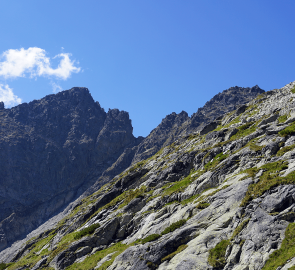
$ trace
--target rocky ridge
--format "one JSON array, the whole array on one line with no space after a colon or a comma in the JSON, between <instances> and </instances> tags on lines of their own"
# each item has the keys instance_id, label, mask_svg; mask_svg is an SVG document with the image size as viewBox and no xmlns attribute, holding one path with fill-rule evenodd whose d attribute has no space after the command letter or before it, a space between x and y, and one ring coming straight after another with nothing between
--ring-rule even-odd
<instances>
[{"instance_id":1,"label":"rocky ridge","mask_svg":"<svg viewBox=\"0 0 295 270\"><path fill-rule=\"evenodd\" d=\"M196 134L192 134L182 137L162 149L152 157L134 164L118 175L96 192L85 198L56 226L40 234L9 254L0 253L8 269L129 269L244 269L295 269L295 263L295 196L295 101L295 81L280 89L276 89L262 94L247 104L206 125Z\"/></svg>"},{"instance_id":2,"label":"rocky ridge","mask_svg":"<svg viewBox=\"0 0 295 270\"><path fill-rule=\"evenodd\" d=\"M158 127L151 131L151 133L139 144L132 162L133 164L142 160L148 158L158 152L161 148L171 144L180 137L199 131L207 124L222 116L227 113L232 111L256 98L256 96L265 92L265 91L260 88L257 85L251 88L249 87L245 88L236 86L223 91L217 94L195 113L190 118L184 110L180 114L173 113L166 116L159 125Z\"/></svg>"},{"instance_id":3,"label":"rocky ridge","mask_svg":"<svg viewBox=\"0 0 295 270\"><path fill-rule=\"evenodd\" d=\"M0 168L1 172L0 199L0 250L31 231L78 197L88 188L96 182L97 178L123 155L130 152L143 138L135 138L132 134L132 128L128 113L117 109L110 110L106 113L100 106L98 102L94 102L87 88L76 88L27 103L8 109L0 108ZM132 158L128 159L119 172L130 165ZM114 170L113 176L119 173Z\"/></svg>"},{"instance_id":4,"label":"rocky ridge","mask_svg":"<svg viewBox=\"0 0 295 270\"><path fill-rule=\"evenodd\" d=\"M94 102L87 88L76 87L69 90L47 96L40 100L22 104L11 109L5 109L4 104L0 102L0 121L1 127L0 150L0 166L2 173L0 192L0 250L4 249L16 240L20 239L51 217L66 208L62 213L66 212L84 197L91 194L129 166L133 162L152 156L158 149L169 144L190 126L190 119L185 112L168 116L161 123L147 138L135 138L132 134L132 128L128 113L117 109L110 110L106 113L100 106L98 102ZM230 88L216 96L201 110L207 112L210 117L219 115L220 111L214 113L210 106L219 102L222 106L229 100L234 103L227 106L231 108L247 100L252 95L264 92L259 88L242 88L236 87L234 94ZM229 98L233 94L239 95L236 99ZM75 202L68 206L71 201Z\"/></svg>"}]
</instances>

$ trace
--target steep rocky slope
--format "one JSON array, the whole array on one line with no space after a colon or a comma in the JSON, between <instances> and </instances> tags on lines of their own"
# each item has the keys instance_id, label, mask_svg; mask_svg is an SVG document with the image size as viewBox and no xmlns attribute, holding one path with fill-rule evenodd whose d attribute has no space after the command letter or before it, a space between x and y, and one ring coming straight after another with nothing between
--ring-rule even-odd
<instances>
[{"instance_id":1,"label":"steep rocky slope","mask_svg":"<svg viewBox=\"0 0 295 270\"><path fill-rule=\"evenodd\" d=\"M143 138L136 139L132 134L132 128L128 113L114 109L106 113L100 106L98 102L94 102L87 88L73 88L66 91L8 109L4 109L2 104L0 112L0 168L1 174L0 183L0 251L20 236L25 235L48 218L81 194L96 181L99 176L116 162L123 153L131 151ZM130 165L132 157L126 160L124 169ZM118 172L113 172L114 177Z\"/></svg>"},{"instance_id":2,"label":"steep rocky slope","mask_svg":"<svg viewBox=\"0 0 295 270\"><path fill-rule=\"evenodd\" d=\"M295 130L295 81L282 88L264 93L246 105L205 126L197 133L180 138L170 145L163 148L152 157L131 166L96 192L85 198L57 225L29 240L17 249L8 253L0 253L7 269L118 269L240 269L295 269L295 261Z\"/></svg>"},{"instance_id":3,"label":"steep rocky slope","mask_svg":"<svg viewBox=\"0 0 295 270\"><path fill-rule=\"evenodd\" d=\"M236 109L240 106L254 99L256 96L265 92L257 86L250 88L246 88L235 86L221 92L216 95L195 113L190 118L184 110L180 114L173 113L165 117L159 125L140 143L133 159L132 163L136 163L153 155L163 147L168 146L180 137L197 131L203 128L205 125L223 115Z\"/></svg>"},{"instance_id":4,"label":"steep rocky slope","mask_svg":"<svg viewBox=\"0 0 295 270\"><path fill-rule=\"evenodd\" d=\"M146 138L135 138L132 134L132 128L128 113L117 109L110 110L106 113L100 106L98 102L94 102L87 88L75 88L31 102L22 104L11 109L4 109L4 104L0 102L0 150L0 168L2 173L0 189L0 251L8 246L16 240L22 238L53 215L57 213L82 194L82 197L91 194L129 166L133 162L149 157L162 147L168 145L174 141L177 136L195 128L191 123L196 117L189 118L185 111L178 115L174 114L167 116L159 126ZM249 88L235 87L218 94L195 114L200 115L199 111L208 115L204 122L234 108L238 104L244 103L252 97L264 91L257 87ZM215 108L220 101L220 110Z\"/></svg>"}]
</instances>

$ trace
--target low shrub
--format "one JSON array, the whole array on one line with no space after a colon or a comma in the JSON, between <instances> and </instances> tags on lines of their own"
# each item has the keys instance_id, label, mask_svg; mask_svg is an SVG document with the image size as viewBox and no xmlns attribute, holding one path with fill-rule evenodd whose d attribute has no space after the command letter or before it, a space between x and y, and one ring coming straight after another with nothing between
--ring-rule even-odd
<instances>
[{"instance_id":1,"label":"low shrub","mask_svg":"<svg viewBox=\"0 0 295 270\"><path fill-rule=\"evenodd\" d=\"M164 235L168 233L172 232L177 229L184 225L185 224L187 220L185 219L181 219L183 220L180 220L171 224L169 227L165 228L163 232L162 231L161 235Z\"/></svg>"},{"instance_id":2,"label":"low shrub","mask_svg":"<svg viewBox=\"0 0 295 270\"><path fill-rule=\"evenodd\" d=\"M214 248L209 251L209 255L208 260L209 264L217 268L223 268L225 265L226 264L225 255L226 250L230 242L229 240L223 240L217 244Z\"/></svg>"},{"instance_id":3,"label":"low shrub","mask_svg":"<svg viewBox=\"0 0 295 270\"><path fill-rule=\"evenodd\" d=\"M202 201L204 202L197 203L199 204L195 207L198 209L204 209L208 207L209 205L210 207L210 204L206 202Z\"/></svg>"},{"instance_id":4,"label":"low shrub","mask_svg":"<svg viewBox=\"0 0 295 270\"><path fill-rule=\"evenodd\" d=\"M86 228L82 230L77 232L74 236L75 241L76 240L81 238L87 235L93 234L95 230L99 227L101 226L97 223L95 224L93 224Z\"/></svg>"},{"instance_id":5,"label":"low shrub","mask_svg":"<svg viewBox=\"0 0 295 270\"><path fill-rule=\"evenodd\" d=\"M148 242L151 242L156 240L162 236L158 234L152 234L148 236L142 239L141 238L141 243L144 244Z\"/></svg>"}]
</instances>

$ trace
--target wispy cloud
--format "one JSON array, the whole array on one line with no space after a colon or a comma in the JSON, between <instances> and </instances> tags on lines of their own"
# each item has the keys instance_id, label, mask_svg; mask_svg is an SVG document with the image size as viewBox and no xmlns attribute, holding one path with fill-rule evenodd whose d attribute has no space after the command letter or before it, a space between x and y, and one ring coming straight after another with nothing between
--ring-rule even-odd
<instances>
[{"instance_id":1,"label":"wispy cloud","mask_svg":"<svg viewBox=\"0 0 295 270\"><path fill-rule=\"evenodd\" d=\"M57 68L51 68L50 58L46 56L46 51L40 48L35 47L31 47L27 49L22 48L18 50L11 49L4 52L1 57L4 61L0 62L0 76L6 78L11 78L24 77L28 74L32 79L32 77L43 76L53 76L57 78L65 80L69 78L72 73L76 73L80 72L80 68L75 66L75 61L70 59L71 54L67 53L62 53L55 56L54 58L62 58Z\"/></svg>"},{"instance_id":2,"label":"wispy cloud","mask_svg":"<svg viewBox=\"0 0 295 270\"><path fill-rule=\"evenodd\" d=\"M57 93L61 91L62 91L62 87L54 82L51 83L53 89L53 93Z\"/></svg>"},{"instance_id":3,"label":"wispy cloud","mask_svg":"<svg viewBox=\"0 0 295 270\"><path fill-rule=\"evenodd\" d=\"M22 102L21 98L20 98L13 93L13 89L9 88L9 86L7 85L0 84L0 101L2 101L6 104L5 105L9 107L20 104Z\"/></svg>"},{"instance_id":4,"label":"wispy cloud","mask_svg":"<svg viewBox=\"0 0 295 270\"><path fill-rule=\"evenodd\" d=\"M71 60L71 54L63 52L51 58L48 57L45 50L37 47L31 47L27 49L22 48L20 49L11 49L4 52L0 56L0 78L5 79L13 79L21 77L37 78L42 76L50 78L51 84L53 88L53 92L56 93L62 90L62 87L56 83L51 81L54 79L68 80L72 73L79 73L82 69L76 66L77 63L73 60ZM13 93L13 89L6 84L5 85L0 83L0 101L2 101L9 107L21 103L21 99ZM57 67L53 68L51 64L51 59L60 59Z\"/></svg>"}]
</instances>

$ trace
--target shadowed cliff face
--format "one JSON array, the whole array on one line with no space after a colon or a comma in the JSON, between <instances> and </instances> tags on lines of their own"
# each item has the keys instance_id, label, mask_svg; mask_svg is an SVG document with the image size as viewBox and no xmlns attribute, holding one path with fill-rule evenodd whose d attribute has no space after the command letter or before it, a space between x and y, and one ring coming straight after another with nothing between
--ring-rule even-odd
<instances>
[{"instance_id":1,"label":"shadowed cliff face","mask_svg":"<svg viewBox=\"0 0 295 270\"><path fill-rule=\"evenodd\" d=\"M77 197L95 182L100 175L115 162L128 147L133 147L139 142L132 134L132 128L128 113L117 109L111 110L107 113L101 108L98 102L94 102L87 88L75 88L54 95L50 95L40 100L22 104L11 109L0 109L0 169L1 173L0 182L0 249L4 248L8 243L25 234L41 223L51 215ZM125 163L128 167L132 158Z\"/></svg>"}]
</instances>

